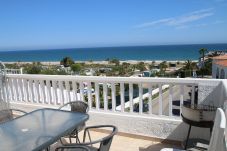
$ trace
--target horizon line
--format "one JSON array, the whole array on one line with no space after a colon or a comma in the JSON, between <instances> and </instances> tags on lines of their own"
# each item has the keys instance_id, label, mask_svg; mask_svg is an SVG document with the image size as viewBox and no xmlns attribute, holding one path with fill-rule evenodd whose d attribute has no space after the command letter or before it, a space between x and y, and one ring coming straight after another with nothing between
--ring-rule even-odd
<instances>
[{"instance_id":1,"label":"horizon line","mask_svg":"<svg viewBox=\"0 0 227 151\"><path fill-rule=\"evenodd\" d=\"M82 47L84 46L80 47L71 47L53 48L55 47L51 48L39 48L35 49L34 47L34 49L28 48L22 49L6 50L0 49L0 52L7 52L11 51L9 52L18 51L36 51L40 50L41 51L51 50L58 49L56 50L63 49L84 49L88 48L86 49L97 48L111 48L116 47L114 48L121 47L141 47L145 46L143 47L150 46L169 46L173 45L171 46L180 45L204 45L221 44L227 44L227 42L225 43L191 43L175 44L150 44L138 45L140 44L136 45L122 45L106 46L100 46Z\"/></svg>"}]
</instances>

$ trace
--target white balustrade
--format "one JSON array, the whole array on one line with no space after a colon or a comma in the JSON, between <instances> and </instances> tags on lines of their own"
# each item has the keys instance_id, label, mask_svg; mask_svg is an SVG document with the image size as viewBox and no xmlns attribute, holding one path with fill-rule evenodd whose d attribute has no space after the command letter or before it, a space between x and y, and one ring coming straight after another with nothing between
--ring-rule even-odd
<instances>
[{"instance_id":1,"label":"white balustrade","mask_svg":"<svg viewBox=\"0 0 227 151\"><path fill-rule=\"evenodd\" d=\"M23 74L23 68L17 69L10 69L6 68L5 70L4 68L4 72L7 74Z\"/></svg>"},{"instance_id":2,"label":"white balustrade","mask_svg":"<svg viewBox=\"0 0 227 151\"><path fill-rule=\"evenodd\" d=\"M74 76L52 75L32 75L22 74L18 75L10 74L6 74L6 86L5 90L1 92L0 96L8 101L28 104L47 105L58 106L64 103L77 100L86 101L88 104L90 110L109 112L114 112L126 114L151 115L155 114L161 116L173 116L172 112L176 107L181 114L180 107L184 101L189 100L189 96L187 99L185 96L188 92L192 92L190 98L193 104L195 100L195 88L202 79L190 79L168 78L155 78L133 77L100 77ZM173 105L173 101L178 101L180 106Z\"/></svg>"}]
</instances>

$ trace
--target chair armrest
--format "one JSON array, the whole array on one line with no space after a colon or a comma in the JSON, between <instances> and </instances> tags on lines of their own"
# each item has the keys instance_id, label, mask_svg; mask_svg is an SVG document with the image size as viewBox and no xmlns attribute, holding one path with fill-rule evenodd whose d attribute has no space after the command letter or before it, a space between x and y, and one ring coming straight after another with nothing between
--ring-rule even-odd
<instances>
[{"instance_id":1,"label":"chair armrest","mask_svg":"<svg viewBox=\"0 0 227 151\"><path fill-rule=\"evenodd\" d=\"M60 106L58 109L60 109L66 106L72 102L67 102L69 103L66 103Z\"/></svg>"},{"instance_id":2,"label":"chair armrest","mask_svg":"<svg viewBox=\"0 0 227 151\"><path fill-rule=\"evenodd\" d=\"M20 112L26 114L27 114L27 112L19 109L10 109L11 111L15 111Z\"/></svg>"},{"instance_id":3,"label":"chair armrest","mask_svg":"<svg viewBox=\"0 0 227 151\"><path fill-rule=\"evenodd\" d=\"M93 126L89 126L84 129L83 141L84 142L79 144L86 145L90 145L94 144L99 143L108 138L111 137L117 133L117 127L116 127L112 125L97 125ZM89 138L90 140L90 142L85 143L86 137L87 132L89 136L90 135L89 132L90 129L95 129L97 128L111 128L113 129L113 133L107 136L94 141L91 141L91 138Z\"/></svg>"}]
</instances>

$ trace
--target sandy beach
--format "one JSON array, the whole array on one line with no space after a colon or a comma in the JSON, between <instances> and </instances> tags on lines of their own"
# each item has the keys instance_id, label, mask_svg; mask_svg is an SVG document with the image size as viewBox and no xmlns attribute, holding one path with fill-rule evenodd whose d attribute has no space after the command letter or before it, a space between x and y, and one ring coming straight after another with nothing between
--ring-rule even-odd
<instances>
[{"instance_id":1,"label":"sandy beach","mask_svg":"<svg viewBox=\"0 0 227 151\"><path fill-rule=\"evenodd\" d=\"M155 61L156 64L158 64L164 61L164 60L123 60L125 61L120 61L120 63L126 62L132 64L136 64L140 62L144 62L145 63L150 64L154 61ZM79 63L92 64L108 64L108 61L91 61L93 62L89 61L75 61L75 63ZM40 62L44 65L60 65L60 61L51 61L49 62L47 61L43 62ZM5 64L12 64L16 63L23 64L31 64L34 62L2 62ZM180 62L178 63L183 63L187 60L174 60L170 61L165 61L168 63L175 63ZM192 62L198 62L198 60L192 60Z\"/></svg>"}]
</instances>

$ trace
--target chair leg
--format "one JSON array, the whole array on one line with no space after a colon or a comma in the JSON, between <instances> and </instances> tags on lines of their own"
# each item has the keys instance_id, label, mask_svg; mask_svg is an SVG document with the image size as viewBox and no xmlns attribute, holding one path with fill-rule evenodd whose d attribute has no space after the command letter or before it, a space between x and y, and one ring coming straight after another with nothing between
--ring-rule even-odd
<instances>
[{"instance_id":1,"label":"chair leg","mask_svg":"<svg viewBox=\"0 0 227 151\"><path fill-rule=\"evenodd\" d=\"M213 127L211 127L210 130L210 139L212 135L212 131Z\"/></svg>"},{"instance_id":2,"label":"chair leg","mask_svg":"<svg viewBox=\"0 0 227 151\"><path fill-rule=\"evenodd\" d=\"M76 143L80 143L80 142L78 134L78 130L76 130L76 136L75 134L76 139Z\"/></svg>"},{"instance_id":3,"label":"chair leg","mask_svg":"<svg viewBox=\"0 0 227 151\"><path fill-rule=\"evenodd\" d=\"M70 134L69 137L70 145L72 143L71 136Z\"/></svg>"},{"instance_id":4,"label":"chair leg","mask_svg":"<svg viewBox=\"0 0 227 151\"><path fill-rule=\"evenodd\" d=\"M62 145L64 145L64 144L61 138L59 139Z\"/></svg>"},{"instance_id":5,"label":"chair leg","mask_svg":"<svg viewBox=\"0 0 227 151\"><path fill-rule=\"evenodd\" d=\"M91 136L89 130L88 133L89 140L91 143ZM92 145L91 144L91 146L92 146Z\"/></svg>"},{"instance_id":6,"label":"chair leg","mask_svg":"<svg viewBox=\"0 0 227 151\"><path fill-rule=\"evenodd\" d=\"M184 149L186 150L187 149L188 141L190 134L191 129L191 125L189 125L189 128L186 141Z\"/></svg>"}]
</instances>

